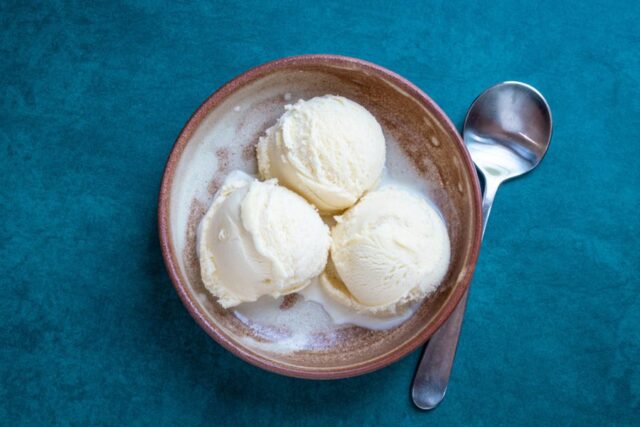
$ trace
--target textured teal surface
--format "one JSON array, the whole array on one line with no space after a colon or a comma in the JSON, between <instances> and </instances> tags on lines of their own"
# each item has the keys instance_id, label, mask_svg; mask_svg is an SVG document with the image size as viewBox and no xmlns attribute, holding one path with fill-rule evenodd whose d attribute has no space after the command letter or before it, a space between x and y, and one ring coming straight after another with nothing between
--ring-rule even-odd
<instances>
[{"instance_id":1,"label":"textured teal surface","mask_svg":"<svg viewBox=\"0 0 640 427\"><path fill-rule=\"evenodd\" d=\"M549 1L529 2L436 2L420 5L399 1L317 3L300 1L269 5L265 1L156 3L150 1L34 2L4 0L0 6L0 425L318 425L640 425L640 163L640 39L638 2ZM507 78L535 84L546 96L554 113L555 133L547 158L533 174L504 186L496 200L481 254L448 397L434 413L421 413L410 404L409 387L419 352L377 373L348 380L317 382L281 377L253 367L233 357L201 331L182 306L169 281L160 256L156 226L157 193L165 161L178 131L198 105L221 84L252 66L284 56L306 53L336 53L364 58L394 70L423 88L459 125L469 104L485 87Z\"/></svg>"}]
</instances>

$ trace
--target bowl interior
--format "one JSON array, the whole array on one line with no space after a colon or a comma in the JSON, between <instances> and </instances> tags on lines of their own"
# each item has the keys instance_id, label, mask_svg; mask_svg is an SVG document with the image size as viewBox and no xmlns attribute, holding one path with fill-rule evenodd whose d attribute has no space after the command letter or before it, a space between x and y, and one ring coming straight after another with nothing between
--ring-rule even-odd
<instances>
[{"instance_id":1,"label":"bowl interior","mask_svg":"<svg viewBox=\"0 0 640 427\"><path fill-rule=\"evenodd\" d=\"M476 259L479 240L479 199L476 179L454 130L438 110L402 80L376 67L357 61L314 58L316 60L282 61L250 71L227 85L203 104L180 135L168 164L164 180L166 210L161 206L163 245L172 278L184 302L204 329L226 347L252 363L285 374L309 377L341 377L365 372L392 362L424 341L444 319L468 284ZM196 247L196 237L198 224L228 172L236 168L256 174L255 145L259 136L283 113L285 104L325 94L338 94L354 100L370 110L381 124L391 150L400 153L401 160L387 166L400 174L416 175L446 221L451 241L451 263L443 283L437 292L424 301L414 315L401 325L390 330L374 331L352 326L339 328L325 333L317 333L295 351L283 350L282 341L288 338L286 330L269 330L241 319L231 310L222 309L205 289L201 280ZM280 309L295 320L295 307L301 297L291 296L283 299Z\"/></svg>"}]
</instances>

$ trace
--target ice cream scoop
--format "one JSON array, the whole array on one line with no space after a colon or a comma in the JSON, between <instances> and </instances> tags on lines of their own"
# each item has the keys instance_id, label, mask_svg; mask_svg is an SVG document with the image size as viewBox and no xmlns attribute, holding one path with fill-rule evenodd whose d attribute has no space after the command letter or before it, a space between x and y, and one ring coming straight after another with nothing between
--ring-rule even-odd
<instances>
[{"instance_id":1,"label":"ice cream scoop","mask_svg":"<svg viewBox=\"0 0 640 427\"><path fill-rule=\"evenodd\" d=\"M365 192L377 184L385 162L385 139L380 125L372 114L359 104L340 96L327 95L300 101L286 107L286 111L258 142L257 153L260 174L264 179L277 178L279 183L299 193L324 213L337 213L353 205Z\"/></svg>"},{"instance_id":2,"label":"ice cream scoop","mask_svg":"<svg viewBox=\"0 0 640 427\"><path fill-rule=\"evenodd\" d=\"M277 184L276 180L261 182L237 170L228 176L202 221L199 229L198 242L201 275L206 288L215 296L223 307L231 307L241 303L255 301L264 294L277 297L294 292L307 286L311 280L322 272L326 264L330 243L329 231L316 210L299 195Z\"/></svg>"},{"instance_id":3,"label":"ice cream scoop","mask_svg":"<svg viewBox=\"0 0 640 427\"><path fill-rule=\"evenodd\" d=\"M422 298L434 291L440 283L448 269L450 254L450 242L444 221L432 206L421 196L397 187L387 187L366 194L357 204L336 219L337 223L332 230L331 262L321 277L322 287L337 301L359 312L380 315L394 314L408 303Z\"/></svg>"}]
</instances>

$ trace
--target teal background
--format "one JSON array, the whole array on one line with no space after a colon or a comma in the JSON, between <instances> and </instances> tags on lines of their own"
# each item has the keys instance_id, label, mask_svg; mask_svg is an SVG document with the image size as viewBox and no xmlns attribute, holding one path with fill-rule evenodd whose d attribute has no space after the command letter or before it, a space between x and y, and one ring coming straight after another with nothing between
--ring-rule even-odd
<instances>
[{"instance_id":1,"label":"teal background","mask_svg":"<svg viewBox=\"0 0 640 427\"><path fill-rule=\"evenodd\" d=\"M638 1L436 2L267 2L246 0L235 2L128 2L2 1L0 14L0 425L303 425L640 425L639 141L640 115L640 7ZM160 255L156 225L157 194L165 160L180 129L198 105L220 85L249 68L272 59L302 53L335 53L365 58L397 72L423 88L460 126L468 106L483 89L505 79L523 80L537 86L549 100L555 121L553 141L547 157L536 172L504 186L498 195L482 249L449 392L441 408L424 414L410 404L409 387L419 351L381 371L348 380L317 382L282 377L259 370L232 356L202 332L181 304L170 283Z\"/></svg>"}]
</instances>

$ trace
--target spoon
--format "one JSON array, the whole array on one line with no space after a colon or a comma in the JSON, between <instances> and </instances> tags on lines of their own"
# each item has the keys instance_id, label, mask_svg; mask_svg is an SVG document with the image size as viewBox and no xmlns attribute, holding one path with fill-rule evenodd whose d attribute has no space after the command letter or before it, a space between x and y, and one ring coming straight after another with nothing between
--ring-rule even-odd
<instances>
[{"instance_id":1,"label":"spoon","mask_svg":"<svg viewBox=\"0 0 640 427\"><path fill-rule=\"evenodd\" d=\"M483 224L483 236L496 192L503 182L527 173L536 167L545 155L550 142L552 130L552 121L550 109L544 97L533 87L523 83L508 81L489 88L476 99L469 109L464 124L463 135L464 142L477 169L484 179L484 188L482 204ZM412 388L412 400L419 409L429 410L434 408L443 400L448 385L468 296L467 290L451 315L427 343L415 375Z\"/></svg>"}]
</instances>

